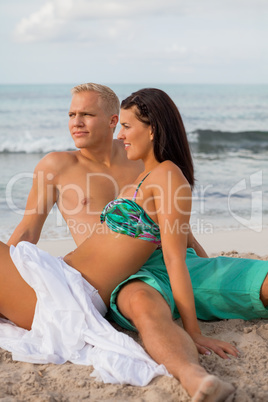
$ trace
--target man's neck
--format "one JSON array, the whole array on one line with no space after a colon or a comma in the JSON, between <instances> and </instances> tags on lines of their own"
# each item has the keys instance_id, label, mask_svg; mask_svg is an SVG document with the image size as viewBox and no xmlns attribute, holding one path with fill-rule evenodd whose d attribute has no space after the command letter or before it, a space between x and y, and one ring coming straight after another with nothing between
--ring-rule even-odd
<instances>
[{"instance_id":1,"label":"man's neck","mask_svg":"<svg viewBox=\"0 0 268 402\"><path fill-rule=\"evenodd\" d=\"M111 166L115 157L117 150L116 142L113 139L111 142L94 147L90 148L84 148L80 149L80 151L81 155L91 161L96 163L105 165L109 168Z\"/></svg>"}]
</instances>

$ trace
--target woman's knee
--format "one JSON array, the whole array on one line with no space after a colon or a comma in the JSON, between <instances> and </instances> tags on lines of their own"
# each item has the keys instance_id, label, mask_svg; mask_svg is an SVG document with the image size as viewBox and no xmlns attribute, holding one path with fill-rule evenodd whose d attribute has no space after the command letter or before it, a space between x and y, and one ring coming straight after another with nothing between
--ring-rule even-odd
<instances>
[{"instance_id":1,"label":"woman's knee","mask_svg":"<svg viewBox=\"0 0 268 402\"><path fill-rule=\"evenodd\" d=\"M138 284L127 289L127 285L122 291L121 298L119 293L117 304L120 310L127 318L132 320L133 322L137 322L137 320L148 319L156 319L158 316L171 314L169 307L166 302L162 296L157 290L146 284L142 282L140 285Z\"/></svg>"},{"instance_id":2,"label":"woman's knee","mask_svg":"<svg viewBox=\"0 0 268 402\"><path fill-rule=\"evenodd\" d=\"M129 313L134 314L139 311L141 306L146 306L150 299L150 292L145 288L144 290L143 282L139 283L135 282L136 283L131 283L124 286L120 291L117 297L117 305L120 310L127 315L131 314Z\"/></svg>"},{"instance_id":3,"label":"woman's knee","mask_svg":"<svg viewBox=\"0 0 268 402\"><path fill-rule=\"evenodd\" d=\"M155 300L154 296L150 290L148 289L140 289L135 291L131 296L129 300L129 303L131 307L132 312L137 315L151 313L152 310L155 305Z\"/></svg>"}]
</instances>

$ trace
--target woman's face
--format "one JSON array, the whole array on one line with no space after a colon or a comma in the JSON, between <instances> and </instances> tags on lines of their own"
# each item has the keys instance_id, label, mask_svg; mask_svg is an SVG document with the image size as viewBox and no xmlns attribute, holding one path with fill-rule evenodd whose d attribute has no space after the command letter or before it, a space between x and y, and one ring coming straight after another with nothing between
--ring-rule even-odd
<instances>
[{"instance_id":1,"label":"woman's face","mask_svg":"<svg viewBox=\"0 0 268 402\"><path fill-rule=\"evenodd\" d=\"M128 159L133 160L143 159L144 160L148 159L148 157L154 157L153 148L153 135L151 126L149 126L138 120L135 114L135 107L126 110L121 108L120 115L120 119L121 129L117 137L118 139L123 140L127 154Z\"/></svg>"}]
</instances>

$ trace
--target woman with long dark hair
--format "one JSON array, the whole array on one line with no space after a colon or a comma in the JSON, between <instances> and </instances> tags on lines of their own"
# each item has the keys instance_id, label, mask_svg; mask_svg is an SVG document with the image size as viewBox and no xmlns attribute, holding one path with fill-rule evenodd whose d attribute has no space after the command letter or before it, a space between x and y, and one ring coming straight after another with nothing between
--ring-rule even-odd
<instances>
[{"instance_id":1,"label":"woman with long dark hair","mask_svg":"<svg viewBox=\"0 0 268 402\"><path fill-rule=\"evenodd\" d=\"M104 230L96 232L76 249L62 259L51 257L30 243L21 242L15 248L0 244L1 263L0 268L0 313L18 326L30 330L18 344L13 339L11 347L8 341L0 344L14 351L22 360L29 353L28 361L41 360L42 352L46 357L44 361L61 362L68 360L79 363L88 356L100 369L113 359L107 354L114 340L119 357L124 352L119 343L125 339L109 338L108 330L103 336L104 320L98 326L98 322L109 306L111 294L116 287L130 276L134 274L162 248L171 288L166 287L163 297L176 305L182 319L184 330L175 324L171 337L175 340L168 356L154 356L154 336L152 332L150 342L145 342L146 349L157 362L165 364L167 370L179 380L195 401L223 401L233 390L232 386L207 373L199 364L197 350L194 342L205 345L219 344L228 353L236 355L237 351L231 345L202 336L196 317L193 293L185 259L187 246L191 235L189 221L191 210L191 188L194 184L193 164L185 131L178 109L166 93L157 89L143 89L133 94L122 103L120 120L122 128L118 136L124 143L128 158L134 160L142 159L145 169L133 185L124 189L118 198L107 204L100 217ZM96 361L96 354L84 351L87 344L104 348ZM128 356L122 363L113 367L121 368L123 379L128 378L131 371L126 368ZM170 308L165 302L165 314L171 319ZM161 374L166 373L156 365L155 372ZM156 302L153 310L159 309ZM158 292L162 298L160 286Z\"/></svg>"}]
</instances>

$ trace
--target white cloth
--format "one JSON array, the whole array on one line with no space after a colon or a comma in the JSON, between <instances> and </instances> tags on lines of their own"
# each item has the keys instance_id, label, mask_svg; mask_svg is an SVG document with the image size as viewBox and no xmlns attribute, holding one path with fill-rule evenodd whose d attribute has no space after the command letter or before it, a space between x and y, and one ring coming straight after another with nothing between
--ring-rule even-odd
<instances>
[{"instance_id":1,"label":"white cloth","mask_svg":"<svg viewBox=\"0 0 268 402\"><path fill-rule=\"evenodd\" d=\"M62 259L53 257L29 242L21 242L15 247L11 246L10 253L12 259L22 277L36 291L37 301L32 329L28 331L18 327L9 321L1 319L0 328L0 347L12 352L14 360L36 363L50 363L61 364L67 361L78 364L93 365L95 369L93 375L104 382L137 385L141 386L146 385L155 377L161 375L169 375L165 367L154 362L141 346L128 336L114 329L95 307L96 305L105 314L105 305L96 290L82 277L80 273L65 263Z\"/></svg>"}]
</instances>

